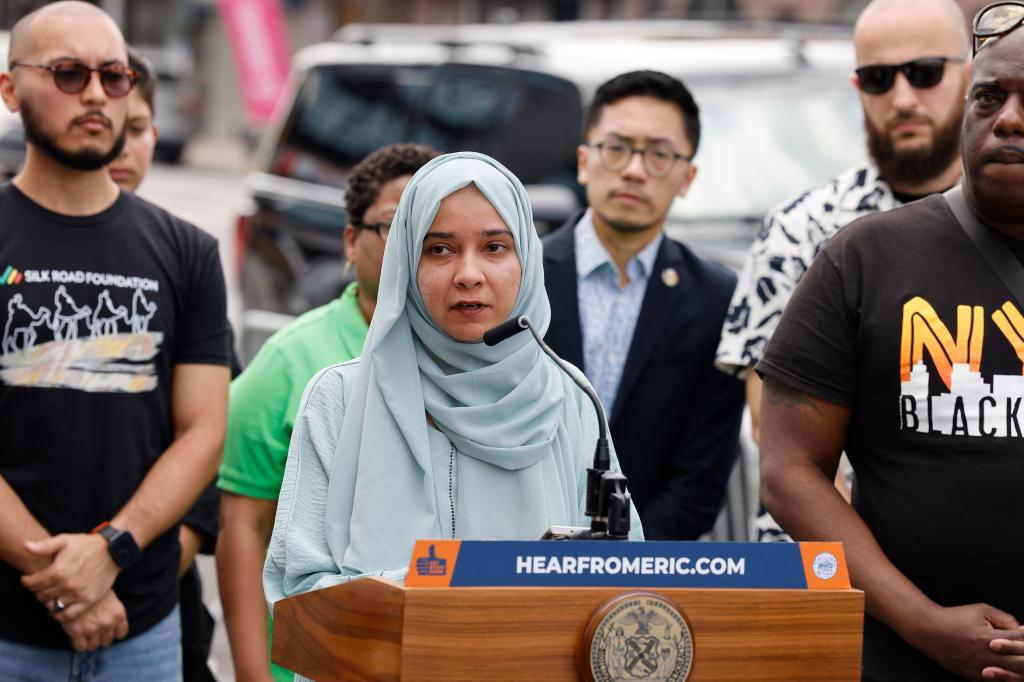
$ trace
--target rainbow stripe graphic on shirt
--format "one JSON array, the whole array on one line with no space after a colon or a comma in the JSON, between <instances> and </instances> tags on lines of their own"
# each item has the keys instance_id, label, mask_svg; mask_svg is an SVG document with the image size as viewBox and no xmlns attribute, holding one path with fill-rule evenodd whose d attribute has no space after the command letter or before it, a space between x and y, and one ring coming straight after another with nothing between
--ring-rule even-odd
<instances>
[{"instance_id":1,"label":"rainbow stripe graphic on shirt","mask_svg":"<svg viewBox=\"0 0 1024 682\"><path fill-rule=\"evenodd\" d=\"M0 286L5 285L20 284L23 279L23 273L12 266L7 266L0 277Z\"/></svg>"}]
</instances>

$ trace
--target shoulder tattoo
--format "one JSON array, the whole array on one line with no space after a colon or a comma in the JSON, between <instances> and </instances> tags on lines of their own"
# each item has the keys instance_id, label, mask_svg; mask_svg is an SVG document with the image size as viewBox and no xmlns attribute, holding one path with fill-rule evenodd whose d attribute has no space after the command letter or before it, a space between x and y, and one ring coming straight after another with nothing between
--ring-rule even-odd
<instances>
[{"instance_id":1,"label":"shoulder tattoo","mask_svg":"<svg viewBox=\"0 0 1024 682\"><path fill-rule=\"evenodd\" d=\"M814 400L805 392L774 379L768 379L765 386L764 395L771 405L788 409L792 409L801 406L805 406L813 410L816 414L821 415L822 411Z\"/></svg>"}]
</instances>

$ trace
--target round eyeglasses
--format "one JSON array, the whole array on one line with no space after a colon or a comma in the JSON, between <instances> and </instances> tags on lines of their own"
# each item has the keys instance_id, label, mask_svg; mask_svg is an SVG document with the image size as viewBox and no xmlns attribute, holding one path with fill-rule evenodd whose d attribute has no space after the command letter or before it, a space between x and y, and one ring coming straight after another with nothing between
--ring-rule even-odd
<instances>
[{"instance_id":1,"label":"round eyeglasses","mask_svg":"<svg viewBox=\"0 0 1024 682\"><path fill-rule=\"evenodd\" d=\"M617 138L610 138L600 142L584 145L598 151L599 157L603 165L609 170L615 172L621 171L627 167L635 154L640 154L646 171L650 175L654 177L662 177L669 174L678 160L691 161L693 157L680 154L670 145L666 143L657 143L641 148Z\"/></svg>"},{"instance_id":2,"label":"round eyeglasses","mask_svg":"<svg viewBox=\"0 0 1024 682\"><path fill-rule=\"evenodd\" d=\"M14 60L10 65L11 70L17 67L27 67L45 70L50 72L58 89L67 94L79 94L87 87L93 72L99 73L102 89L110 98L121 98L128 94L139 78L139 72L122 64L111 64L97 68L93 68L74 60L66 60L51 64L35 64Z\"/></svg>"}]
</instances>

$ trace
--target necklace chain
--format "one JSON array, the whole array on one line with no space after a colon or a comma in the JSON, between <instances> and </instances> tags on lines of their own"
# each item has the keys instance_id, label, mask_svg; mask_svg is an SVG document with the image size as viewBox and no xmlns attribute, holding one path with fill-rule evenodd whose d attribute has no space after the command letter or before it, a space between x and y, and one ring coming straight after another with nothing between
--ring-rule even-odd
<instances>
[{"instance_id":1,"label":"necklace chain","mask_svg":"<svg viewBox=\"0 0 1024 682\"><path fill-rule=\"evenodd\" d=\"M449 487L449 493L451 516L451 520L452 538L455 539L455 507L453 487L453 477L455 454L454 442L450 441Z\"/></svg>"}]
</instances>

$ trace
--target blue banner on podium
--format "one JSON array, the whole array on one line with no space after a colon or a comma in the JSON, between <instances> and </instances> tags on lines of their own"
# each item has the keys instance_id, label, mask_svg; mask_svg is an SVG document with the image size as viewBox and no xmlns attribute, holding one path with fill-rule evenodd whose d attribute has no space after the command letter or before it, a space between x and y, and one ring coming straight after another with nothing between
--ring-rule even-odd
<instances>
[{"instance_id":1,"label":"blue banner on podium","mask_svg":"<svg viewBox=\"0 0 1024 682\"><path fill-rule=\"evenodd\" d=\"M416 543L406 580L406 587L597 587L799 589L850 589L850 582L841 543L625 542L565 541L489 541L421 540Z\"/></svg>"}]
</instances>

